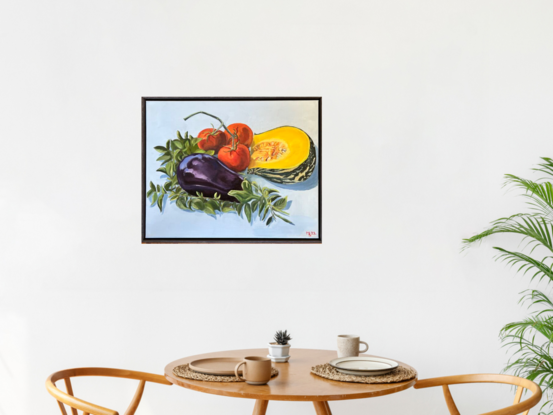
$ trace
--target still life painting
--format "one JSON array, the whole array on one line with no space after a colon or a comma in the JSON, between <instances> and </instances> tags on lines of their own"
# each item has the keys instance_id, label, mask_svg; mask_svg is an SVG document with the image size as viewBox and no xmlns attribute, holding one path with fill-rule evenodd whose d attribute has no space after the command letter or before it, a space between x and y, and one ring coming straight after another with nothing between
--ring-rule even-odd
<instances>
[{"instance_id":1,"label":"still life painting","mask_svg":"<svg viewBox=\"0 0 553 415\"><path fill-rule=\"evenodd\" d=\"M321 115L322 99L318 97L264 98L142 98L142 243L219 243L223 242L296 243L322 243L321 229Z\"/></svg>"}]
</instances>

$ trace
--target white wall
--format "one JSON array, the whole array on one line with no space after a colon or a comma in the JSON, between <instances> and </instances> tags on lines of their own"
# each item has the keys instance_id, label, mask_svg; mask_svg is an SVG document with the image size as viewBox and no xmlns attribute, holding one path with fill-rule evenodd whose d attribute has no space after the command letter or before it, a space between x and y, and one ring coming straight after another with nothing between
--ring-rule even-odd
<instances>
[{"instance_id":1,"label":"white wall","mask_svg":"<svg viewBox=\"0 0 553 415\"><path fill-rule=\"evenodd\" d=\"M336 334L354 331L370 342L373 353L405 361L416 367L421 377L477 372L500 372L508 357L496 337L503 324L526 315L518 303L518 293L529 286L528 280L492 260L494 245L517 247L516 239L495 238L466 254L459 254L461 239L483 229L488 221L521 209L522 202L501 188L504 172L528 175L540 156L551 156L553 93L553 3L546 1L225 1L39 1L3 0L0 16L0 172L3 179L0 195L0 415L55 414L58 407L44 389L44 379L55 370L79 366L110 366L162 373L165 364L183 356L222 349L263 347L275 329L286 328L294 334L293 347L333 348ZM321 246L211 245L140 245L140 96L274 96L323 95L324 180L323 212L324 242ZM252 411L252 401L206 395L174 387L148 386L141 414L237 414ZM440 390L409 391L387 397L331 404L334 413L437 414L446 411ZM123 409L135 386L128 383L80 383L74 386L82 397ZM509 404L513 396L507 387L486 398L478 388L458 391L460 409L479 413ZM274 403L268 413L314 413L309 404ZM240 261L247 255L250 271L221 265Z\"/></svg>"}]
</instances>

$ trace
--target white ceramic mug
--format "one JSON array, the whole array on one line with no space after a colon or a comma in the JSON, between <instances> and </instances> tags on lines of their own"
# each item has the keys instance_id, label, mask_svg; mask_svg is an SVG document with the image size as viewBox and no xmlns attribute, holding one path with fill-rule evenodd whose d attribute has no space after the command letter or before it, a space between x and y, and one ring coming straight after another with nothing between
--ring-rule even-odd
<instances>
[{"instance_id":1,"label":"white ceramic mug","mask_svg":"<svg viewBox=\"0 0 553 415\"><path fill-rule=\"evenodd\" d=\"M360 352L361 353L365 353L369 349L369 345L365 342L360 340L360 337L356 335L339 335L337 338L337 353L339 358L344 357L358 356ZM367 347L363 350L360 350L360 344L363 344Z\"/></svg>"}]
</instances>

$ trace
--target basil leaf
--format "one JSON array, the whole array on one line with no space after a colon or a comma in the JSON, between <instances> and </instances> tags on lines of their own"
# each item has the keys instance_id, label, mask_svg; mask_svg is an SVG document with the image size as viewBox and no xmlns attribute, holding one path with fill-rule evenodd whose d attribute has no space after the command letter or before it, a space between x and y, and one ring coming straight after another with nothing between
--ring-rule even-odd
<instances>
[{"instance_id":1,"label":"basil leaf","mask_svg":"<svg viewBox=\"0 0 553 415\"><path fill-rule=\"evenodd\" d=\"M263 210L266 206L266 201L263 199L262 199L259 204L259 212L260 216Z\"/></svg>"},{"instance_id":2,"label":"basil leaf","mask_svg":"<svg viewBox=\"0 0 553 415\"><path fill-rule=\"evenodd\" d=\"M246 191L242 191L232 190L229 193L229 195L234 197L240 201L240 202L245 203L250 201L254 199L255 197Z\"/></svg>"},{"instance_id":3,"label":"basil leaf","mask_svg":"<svg viewBox=\"0 0 553 415\"><path fill-rule=\"evenodd\" d=\"M165 154L161 156L155 161L167 161L172 159L172 156L170 155Z\"/></svg>"},{"instance_id":4,"label":"basil leaf","mask_svg":"<svg viewBox=\"0 0 553 415\"><path fill-rule=\"evenodd\" d=\"M251 193L252 188L250 183L246 180L244 180L241 185L242 189L247 192Z\"/></svg>"},{"instance_id":5,"label":"basil leaf","mask_svg":"<svg viewBox=\"0 0 553 415\"><path fill-rule=\"evenodd\" d=\"M166 167L167 174L168 176L172 176L174 172L174 168L175 164L173 162L169 162L165 167Z\"/></svg>"},{"instance_id":6,"label":"basil leaf","mask_svg":"<svg viewBox=\"0 0 553 415\"><path fill-rule=\"evenodd\" d=\"M226 201L224 202L223 202L221 207L222 211L222 212L226 213L227 212L231 212L235 210L233 208L231 202Z\"/></svg>"},{"instance_id":7,"label":"basil leaf","mask_svg":"<svg viewBox=\"0 0 553 415\"><path fill-rule=\"evenodd\" d=\"M186 204L186 199L185 201L184 197L179 197L177 200L176 205L179 209L190 211Z\"/></svg>"},{"instance_id":8,"label":"basil leaf","mask_svg":"<svg viewBox=\"0 0 553 415\"><path fill-rule=\"evenodd\" d=\"M287 197L277 200L273 205L274 207L278 209L282 209L286 207L287 203Z\"/></svg>"},{"instance_id":9,"label":"basil leaf","mask_svg":"<svg viewBox=\"0 0 553 415\"><path fill-rule=\"evenodd\" d=\"M207 204L213 209L214 213L218 210L221 210L219 204L214 200L209 200L208 199Z\"/></svg>"},{"instance_id":10,"label":"basil leaf","mask_svg":"<svg viewBox=\"0 0 553 415\"><path fill-rule=\"evenodd\" d=\"M292 222L289 220L278 214L275 214L276 216L285 222L290 224L294 225L293 222Z\"/></svg>"},{"instance_id":11,"label":"basil leaf","mask_svg":"<svg viewBox=\"0 0 553 415\"><path fill-rule=\"evenodd\" d=\"M203 210L205 206L204 202L203 202L199 199L195 199L192 203L192 207L195 209L199 210Z\"/></svg>"}]
</instances>

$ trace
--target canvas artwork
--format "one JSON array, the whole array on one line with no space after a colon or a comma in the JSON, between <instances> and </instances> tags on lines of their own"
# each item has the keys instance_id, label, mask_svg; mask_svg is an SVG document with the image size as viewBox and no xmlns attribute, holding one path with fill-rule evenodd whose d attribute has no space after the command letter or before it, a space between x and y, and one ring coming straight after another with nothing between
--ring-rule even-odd
<instances>
[{"instance_id":1,"label":"canvas artwork","mask_svg":"<svg viewBox=\"0 0 553 415\"><path fill-rule=\"evenodd\" d=\"M321 115L322 99L313 97L275 98L142 98L142 241L146 243L242 242L279 243L322 243L321 204Z\"/></svg>"}]
</instances>

